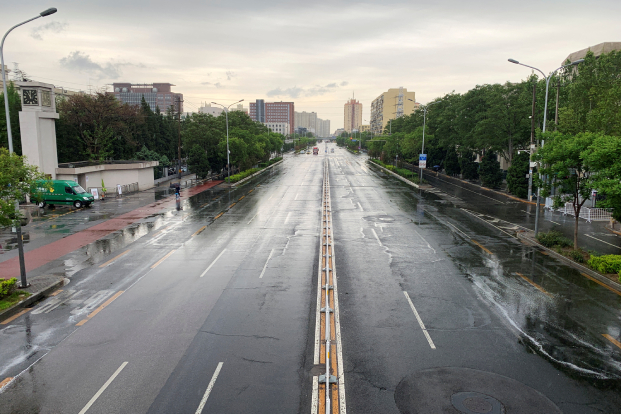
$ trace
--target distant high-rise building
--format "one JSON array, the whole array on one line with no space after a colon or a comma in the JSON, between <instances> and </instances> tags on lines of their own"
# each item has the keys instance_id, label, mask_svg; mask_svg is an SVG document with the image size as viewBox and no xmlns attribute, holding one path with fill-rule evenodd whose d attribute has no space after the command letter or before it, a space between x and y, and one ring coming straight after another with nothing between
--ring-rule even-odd
<instances>
[{"instance_id":1,"label":"distant high-rise building","mask_svg":"<svg viewBox=\"0 0 621 414\"><path fill-rule=\"evenodd\" d=\"M208 114L209 114L215 117L219 116L223 111L223 108L219 107L214 107L207 103L205 106L201 106L198 111L199 113Z\"/></svg>"},{"instance_id":2,"label":"distant high-rise building","mask_svg":"<svg viewBox=\"0 0 621 414\"><path fill-rule=\"evenodd\" d=\"M294 102L266 102L259 98L256 102L250 102L249 115L253 120L264 123L285 123L289 124L289 134L293 134L295 126L294 123Z\"/></svg>"},{"instance_id":3,"label":"distant high-rise building","mask_svg":"<svg viewBox=\"0 0 621 414\"><path fill-rule=\"evenodd\" d=\"M348 132L352 132L353 130L357 130L362 123L362 104L354 99L350 99L344 106L344 129Z\"/></svg>"},{"instance_id":4,"label":"distant high-rise building","mask_svg":"<svg viewBox=\"0 0 621 414\"><path fill-rule=\"evenodd\" d=\"M392 88L378 96L372 103L371 108L371 131L376 134L382 134L391 119L395 119L405 115L409 115L419 107L419 103L415 103L415 92L408 92L406 88L401 87L399 88Z\"/></svg>"},{"instance_id":5,"label":"distant high-rise building","mask_svg":"<svg viewBox=\"0 0 621 414\"><path fill-rule=\"evenodd\" d=\"M295 112L294 117L294 121L296 128L301 127L306 128L308 132L316 133L317 125L317 113L311 112L301 111L303 112Z\"/></svg>"},{"instance_id":6,"label":"distant high-rise building","mask_svg":"<svg viewBox=\"0 0 621 414\"><path fill-rule=\"evenodd\" d=\"M176 86L169 83L137 84L125 83L113 83L113 92L108 92L108 94L113 94L117 99L123 103L127 103L131 105L140 105L143 97L154 112L158 107L161 112L166 112L172 106L175 112L179 111L183 113L183 94L179 93L175 93L171 91L171 86Z\"/></svg>"},{"instance_id":7,"label":"distant high-rise building","mask_svg":"<svg viewBox=\"0 0 621 414\"><path fill-rule=\"evenodd\" d=\"M317 119L317 128L316 136L319 137L323 138L328 137L331 135L330 130L330 120L327 120Z\"/></svg>"}]
</instances>

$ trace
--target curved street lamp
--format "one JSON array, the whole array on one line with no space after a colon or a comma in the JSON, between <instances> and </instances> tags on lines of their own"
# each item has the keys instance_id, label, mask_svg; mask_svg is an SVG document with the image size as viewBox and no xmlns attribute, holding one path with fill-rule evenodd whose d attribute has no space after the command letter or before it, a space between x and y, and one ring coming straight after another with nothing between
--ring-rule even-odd
<instances>
[{"instance_id":1,"label":"curved street lamp","mask_svg":"<svg viewBox=\"0 0 621 414\"><path fill-rule=\"evenodd\" d=\"M3 49L5 40L9 33L16 28L29 22L39 18L48 16L57 12L57 8L50 8L41 12L38 16L31 18L12 27L5 33L0 43L0 63L2 75L5 108L5 112L7 128L9 154L13 154L13 148L11 124L10 119L8 95L6 83L6 74L3 55ZM20 287L25 288L29 286L27 282L25 264L21 227L21 223L16 224L16 234L17 238L20 268L21 283ZM16 199L15 204L15 209L19 212L19 203Z\"/></svg>"},{"instance_id":2,"label":"curved street lamp","mask_svg":"<svg viewBox=\"0 0 621 414\"><path fill-rule=\"evenodd\" d=\"M227 144L227 170L229 185L230 183L230 162L229 153L230 155L229 146L229 138L228 117L228 112L230 107L240 102L244 101L244 99L242 99L238 101L233 103L228 106L214 102L210 102L213 104L220 106L222 106L225 111L226 124Z\"/></svg>"},{"instance_id":3,"label":"curved street lamp","mask_svg":"<svg viewBox=\"0 0 621 414\"><path fill-rule=\"evenodd\" d=\"M551 72L549 76L546 77L544 73L538 68L521 63L519 61L512 59L508 59L509 62L530 68L536 70L541 73L546 81L546 89L544 105L544 116L543 123L542 132L545 132L546 128L547 116L548 94L549 90L549 83L552 77L555 73L561 69L579 64L580 63L584 62L584 59L579 59L575 61L560 67ZM537 236L538 232L539 211L540 201L540 187L537 188L536 204L535 227L535 236ZM545 142L543 139L541 145L543 147ZM538 174L541 180L541 173ZM532 146L531 148L531 157L532 155ZM532 175L532 169L531 171L531 177Z\"/></svg>"}]
</instances>

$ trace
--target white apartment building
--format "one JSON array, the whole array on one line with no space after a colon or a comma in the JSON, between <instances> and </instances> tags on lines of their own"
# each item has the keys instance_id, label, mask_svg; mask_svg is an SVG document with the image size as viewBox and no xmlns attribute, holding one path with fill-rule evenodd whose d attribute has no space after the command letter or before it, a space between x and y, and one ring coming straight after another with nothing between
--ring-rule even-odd
<instances>
[{"instance_id":1,"label":"white apartment building","mask_svg":"<svg viewBox=\"0 0 621 414\"><path fill-rule=\"evenodd\" d=\"M285 135L289 134L290 128L290 124L288 123L271 122L267 122L265 123L264 123L272 132L277 133L284 135Z\"/></svg>"}]
</instances>

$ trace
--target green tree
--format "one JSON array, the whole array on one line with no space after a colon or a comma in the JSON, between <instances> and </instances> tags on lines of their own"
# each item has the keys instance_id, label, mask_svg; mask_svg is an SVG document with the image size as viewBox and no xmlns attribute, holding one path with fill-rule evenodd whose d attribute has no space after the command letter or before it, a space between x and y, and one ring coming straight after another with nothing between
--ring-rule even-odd
<instances>
[{"instance_id":1,"label":"green tree","mask_svg":"<svg viewBox=\"0 0 621 414\"><path fill-rule=\"evenodd\" d=\"M480 163L479 172L480 178L483 186L494 188L499 188L502 182L502 173L499 162L497 160L497 155L492 151L488 151L483 157Z\"/></svg>"},{"instance_id":2,"label":"green tree","mask_svg":"<svg viewBox=\"0 0 621 414\"><path fill-rule=\"evenodd\" d=\"M10 154L7 148L0 148L0 226L4 227L18 224L21 214L15 207L15 203L26 199L27 194L36 196L37 181L41 180L45 180L44 174L40 173L35 166L27 165L25 157L14 154Z\"/></svg>"},{"instance_id":3,"label":"green tree","mask_svg":"<svg viewBox=\"0 0 621 414\"><path fill-rule=\"evenodd\" d=\"M539 148L534 157L542 166L540 170L542 175L551 177L553 179L537 183L543 190L544 197L550 196L554 187L557 193L553 197L555 206L559 207L567 203L571 203L575 214L574 239L574 249L578 249L578 238L579 216L582 206L590 197L593 186L590 165L584 161L583 156L593 144L598 135L593 133L581 133L574 135L557 132L547 132L539 136L545 140L545 146Z\"/></svg>"},{"instance_id":4,"label":"green tree","mask_svg":"<svg viewBox=\"0 0 621 414\"><path fill-rule=\"evenodd\" d=\"M528 194L528 178L526 177L529 172L529 165L530 155L526 152L522 152L513 158L512 165L509 167L507 175L507 188L509 192L520 198L526 198Z\"/></svg>"},{"instance_id":5,"label":"green tree","mask_svg":"<svg viewBox=\"0 0 621 414\"><path fill-rule=\"evenodd\" d=\"M621 137L598 134L594 139L592 144L586 150L582 152L581 157L592 172L591 179L593 188L597 190L599 194L605 196L603 201L599 202L599 207L607 207L613 209L613 217L620 222L621 218Z\"/></svg>"},{"instance_id":6,"label":"green tree","mask_svg":"<svg viewBox=\"0 0 621 414\"><path fill-rule=\"evenodd\" d=\"M22 153L19 120L19 113L21 110L21 101L20 96L15 87L12 81L7 84L7 94L9 102L9 108L13 142L13 149L16 154L21 155ZM8 148L8 136L6 120L6 115L4 103L4 94L0 92L0 105L2 106L2 110L0 110L0 147Z\"/></svg>"},{"instance_id":7,"label":"green tree","mask_svg":"<svg viewBox=\"0 0 621 414\"><path fill-rule=\"evenodd\" d=\"M461 173L464 179L469 179L474 180L479 177L479 171L478 173L479 164L474 161L474 155L470 153L462 154L460 158L460 163Z\"/></svg>"},{"instance_id":8,"label":"green tree","mask_svg":"<svg viewBox=\"0 0 621 414\"><path fill-rule=\"evenodd\" d=\"M210 168L206 151L199 145L195 144L190 150L188 156L188 166L190 171L196 174L197 178L201 179L207 177L208 173L209 175Z\"/></svg>"},{"instance_id":9,"label":"green tree","mask_svg":"<svg viewBox=\"0 0 621 414\"><path fill-rule=\"evenodd\" d=\"M460 173L460 168L459 159L454 147L448 150L445 160L444 165L445 173L452 176Z\"/></svg>"}]
</instances>

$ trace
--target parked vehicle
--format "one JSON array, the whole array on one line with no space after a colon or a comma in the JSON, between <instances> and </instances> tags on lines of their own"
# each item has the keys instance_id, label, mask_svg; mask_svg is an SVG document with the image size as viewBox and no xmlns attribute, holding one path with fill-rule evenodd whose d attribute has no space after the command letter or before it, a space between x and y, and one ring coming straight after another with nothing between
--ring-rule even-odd
<instances>
[{"instance_id":1,"label":"parked vehicle","mask_svg":"<svg viewBox=\"0 0 621 414\"><path fill-rule=\"evenodd\" d=\"M37 198L41 198L37 205L42 208L49 204L51 208L55 205L72 205L76 208L80 208L84 206L89 206L94 200L93 195L87 192L76 182L69 180L52 180L48 181L39 181L37 188Z\"/></svg>"}]
</instances>

